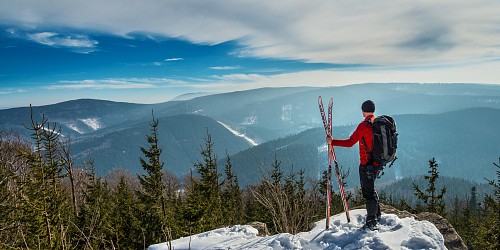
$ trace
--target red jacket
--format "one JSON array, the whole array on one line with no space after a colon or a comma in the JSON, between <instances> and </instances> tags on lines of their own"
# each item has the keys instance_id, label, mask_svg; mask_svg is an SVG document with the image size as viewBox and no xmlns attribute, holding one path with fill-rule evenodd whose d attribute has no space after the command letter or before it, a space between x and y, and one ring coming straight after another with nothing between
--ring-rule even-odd
<instances>
[{"instance_id":1,"label":"red jacket","mask_svg":"<svg viewBox=\"0 0 500 250\"><path fill-rule=\"evenodd\" d=\"M371 125L366 121L370 118L372 122L375 118L374 114L366 117L364 121L360 123L349 139L344 140L336 139L332 139L331 146L351 147L357 143L359 143L360 165L366 165L370 157L369 153L371 150L373 138ZM362 142L363 136L365 141L368 146L368 150ZM374 163L375 166L378 166L380 164Z\"/></svg>"}]
</instances>

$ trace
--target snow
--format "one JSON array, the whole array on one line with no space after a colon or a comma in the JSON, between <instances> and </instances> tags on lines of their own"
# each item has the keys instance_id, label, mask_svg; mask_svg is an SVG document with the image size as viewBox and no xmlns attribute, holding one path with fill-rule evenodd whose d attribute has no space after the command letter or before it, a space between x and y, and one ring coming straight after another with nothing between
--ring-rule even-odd
<instances>
[{"instance_id":1,"label":"snow","mask_svg":"<svg viewBox=\"0 0 500 250\"><path fill-rule=\"evenodd\" d=\"M94 131L100 129L101 127L101 126L99 122L99 118L89 118L85 119L78 119L81 121L87 125L87 126L91 127Z\"/></svg>"},{"instance_id":2,"label":"snow","mask_svg":"<svg viewBox=\"0 0 500 250\"><path fill-rule=\"evenodd\" d=\"M244 125L252 125L257 124L258 119L259 118L255 116L251 116L249 117L245 117L245 121L241 124Z\"/></svg>"},{"instance_id":3,"label":"snow","mask_svg":"<svg viewBox=\"0 0 500 250\"><path fill-rule=\"evenodd\" d=\"M216 121L220 124L230 131L230 132L239 137L241 137L243 138L253 146L257 146L258 144L258 143L248 137L244 134L242 134L231 128L230 127L230 126L219 121Z\"/></svg>"},{"instance_id":4,"label":"snow","mask_svg":"<svg viewBox=\"0 0 500 250\"><path fill-rule=\"evenodd\" d=\"M317 222L311 231L299 233L295 235L285 233L263 237L256 236L258 232L255 228L247 225L222 228L199 234L182 238L172 241L172 247L177 250L184 249L228 249L267 249L271 250L286 249L330 249L334 250L347 249L446 249L443 237L438 230L432 223L425 221L417 221L412 218L399 219L396 215L388 214L383 214L378 226L379 230L373 231L360 229L364 224L367 210L361 209L350 211L351 222L347 223L345 213L330 217L330 228L325 230L326 219ZM149 247L150 250L169 250L167 243L161 243Z\"/></svg>"},{"instance_id":5,"label":"snow","mask_svg":"<svg viewBox=\"0 0 500 250\"><path fill-rule=\"evenodd\" d=\"M65 123L66 126L75 131L79 133L79 134L83 134L84 133L80 130L79 129L76 124L72 123Z\"/></svg>"},{"instance_id":6,"label":"snow","mask_svg":"<svg viewBox=\"0 0 500 250\"><path fill-rule=\"evenodd\" d=\"M293 108L291 104L286 105L282 106L282 114L281 119L285 122L291 122L291 119Z\"/></svg>"}]
</instances>

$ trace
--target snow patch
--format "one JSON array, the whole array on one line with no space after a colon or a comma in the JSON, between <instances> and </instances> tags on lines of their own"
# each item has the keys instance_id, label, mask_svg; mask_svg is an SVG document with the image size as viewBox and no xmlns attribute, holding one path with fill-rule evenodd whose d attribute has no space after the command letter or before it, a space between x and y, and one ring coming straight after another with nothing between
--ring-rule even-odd
<instances>
[{"instance_id":1,"label":"snow patch","mask_svg":"<svg viewBox=\"0 0 500 250\"><path fill-rule=\"evenodd\" d=\"M487 103L496 103L500 102L500 100L498 99L480 99L477 101Z\"/></svg>"},{"instance_id":2,"label":"snow patch","mask_svg":"<svg viewBox=\"0 0 500 250\"><path fill-rule=\"evenodd\" d=\"M94 131L100 129L101 127L100 123L99 122L100 119L98 118L89 118L85 119L78 119L94 130Z\"/></svg>"},{"instance_id":3,"label":"snow patch","mask_svg":"<svg viewBox=\"0 0 500 250\"><path fill-rule=\"evenodd\" d=\"M75 131L79 133L80 134L84 134L83 132L79 130L79 128L75 125L77 124L69 123L65 123L66 126Z\"/></svg>"},{"instance_id":4,"label":"snow patch","mask_svg":"<svg viewBox=\"0 0 500 250\"><path fill-rule=\"evenodd\" d=\"M289 105L283 105L282 108L282 114L281 119L285 122L291 122L292 116L292 111L293 109L292 104L287 104Z\"/></svg>"},{"instance_id":5,"label":"snow patch","mask_svg":"<svg viewBox=\"0 0 500 250\"><path fill-rule=\"evenodd\" d=\"M244 125L252 125L257 123L258 119L259 118L255 116L251 116L249 117L245 117L245 121L241 124Z\"/></svg>"},{"instance_id":6,"label":"snow patch","mask_svg":"<svg viewBox=\"0 0 500 250\"><path fill-rule=\"evenodd\" d=\"M335 215L330 218L330 228L325 230L326 219L317 222L311 231L299 233L295 235L285 233L263 237L256 236L258 230L248 225L222 228L172 241L173 249L218 249L337 249L445 249L444 239L437 228L432 223L425 221L417 221L413 218L399 219L396 215L388 214L383 214L378 226L379 231L360 230L366 219L366 210L351 210L351 222L347 223L345 213ZM167 243L161 243L149 247L150 250L164 250L169 249Z\"/></svg>"},{"instance_id":7,"label":"snow patch","mask_svg":"<svg viewBox=\"0 0 500 250\"><path fill-rule=\"evenodd\" d=\"M216 121L220 124L230 131L230 132L239 137L241 137L248 141L251 145L256 146L259 144L255 142L255 141L251 139L244 134L242 134L235 130L231 128L227 125L219 121Z\"/></svg>"}]
</instances>

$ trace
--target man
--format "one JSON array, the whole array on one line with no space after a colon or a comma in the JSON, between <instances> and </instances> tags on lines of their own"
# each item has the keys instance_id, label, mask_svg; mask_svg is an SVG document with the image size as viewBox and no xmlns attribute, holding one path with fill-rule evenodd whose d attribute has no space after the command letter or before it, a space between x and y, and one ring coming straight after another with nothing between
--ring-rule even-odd
<instances>
[{"instance_id":1,"label":"man","mask_svg":"<svg viewBox=\"0 0 500 250\"><path fill-rule=\"evenodd\" d=\"M375 190L374 183L376 178L376 174L379 169L379 164L375 163L370 157L370 153L372 150L372 145L373 137L371 124L375 118L374 113L375 109L375 105L373 101L367 100L361 106L364 121L359 124L356 129L350 137L351 138L345 140L333 139L327 135L326 142L332 146L351 147L359 142L360 164L359 168L360 182L363 196L366 200L367 219L363 229L369 228L371 230L376 229L377 222L380 218L381 214L378 195Z\"/></svg>"}]
</instances>

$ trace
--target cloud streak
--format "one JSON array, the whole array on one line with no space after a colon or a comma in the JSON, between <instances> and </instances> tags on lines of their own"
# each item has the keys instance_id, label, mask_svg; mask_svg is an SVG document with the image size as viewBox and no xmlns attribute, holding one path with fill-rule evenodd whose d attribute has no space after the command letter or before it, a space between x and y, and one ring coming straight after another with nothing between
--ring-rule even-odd
<instances>
[{"instance_id":1,"label":"cloud streak","mask_svg":"<svg viewBox=\"0 0 500 250\"><path fill-rule=\"evenodd\" d=\"M26 92L26 90L20 89L8 89L6 90L0 90L0 95L5 95L15 93L22 93Z\"/></svg>"},{"instance_id":2,"label":"cloud streak","mask_svg":"<svg viewBox=\"0 0 500 250\"><path fill-rule=\"evenodd\" d=\"M28 39L38 43L43 44L49 46L75 47L82 48L91 48L98 44L98 42L93 40L89 38L85 35L73 35L61 37L58 33L48 32L43 32L39 33L27 34Z\"/></svg>"},{"instance_id":3,"label":"cloud streak","mask_svg":"<svg viewBox=\"0 0 500 250\"><path fill-rule=\"evenodd\" d=\"M163 60L165 61L174 61L185 60L182 58L172 58L168 59Z\"/></svg>"},{"instance_id":4,"label":"cloud streak","mask_svg":"<svg viewBox=\"0 0 500 250\"><path fill-rule=\"evenodd\" d=\"M168 37L181 38L197 44L217 44L229 41L238 41L242 47L236 54L240 56L302 60L313 62L368 64L383 65L431 65L455 63L469 61L484 61L486 57L500 58L499 40L500 2L495 0L392 1L388 0L374 1L363 0L345 1L340 0L308 1L291 0L285 5L281 2L260 0L244 1L152 0L145 4L133 0L116 1L82 0L69 2L62 0L19 0L0 2L0 23L6 24L19 23L26 26L60 27L90 30L125 36L136 31ZM57 37L48 32L34 34L33 40L46 44L57 44L68 47L72 44L91 45L92 40L81 37Z\"/></svg>"},{"instance_id":5,"label":"cloud streak","mask_svg":"<svg viewBox=\"0 0 500 250\"><path fill-rule=\"evenodd\" d=\"M221 70L227 70L240 69L243 67L237 66L218 66L214 67L210 67L210 69Z\"/></svg>"},{"instance_id":6,"label":"cloud streak","mask_svg":"<svg viewBox=\"0 0 500 250\"><path fill-rule=\"evenodd\" d=\"M102 79L92 80L70 81L61 81L45 88L53 90L58 89L72 89L76 90L81 89L145 89L166 87L170 85L182 84L185 83L184 81L174 80L166 78L120 78L116 79Z\"/></svg>"}]
</instances>

